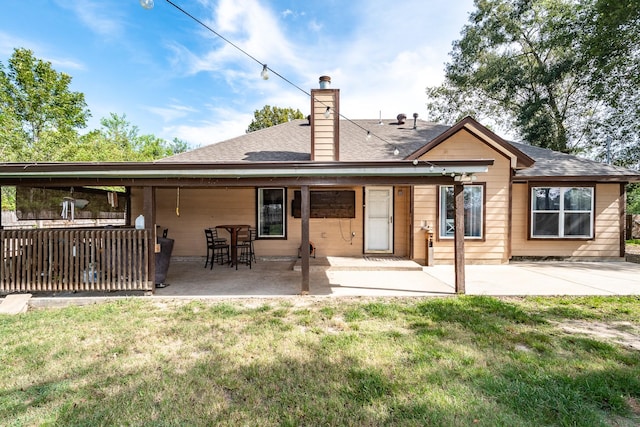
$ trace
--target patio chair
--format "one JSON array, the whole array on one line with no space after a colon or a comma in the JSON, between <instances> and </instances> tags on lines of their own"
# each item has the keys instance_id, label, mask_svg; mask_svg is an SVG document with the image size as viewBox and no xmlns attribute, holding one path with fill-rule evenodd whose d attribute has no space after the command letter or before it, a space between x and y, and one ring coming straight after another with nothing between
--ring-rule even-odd
<instances>
[{"instance_id":1,"label":"patio chair","mask_svg":"<svg viewBox=\"0 0 640 427\"><path fill-rule=\"evenodd\" d=\"M255 253L253 247L253 242L255 239L258 231L254 228L250 227L247 229L242 229L238 231L237 242L236 246L238 253L236 265L236 270L238 264L244 264L248 265L251 270L252 262L255 262Z\"/></svg>"},{"instance_id":2,"label":"patio chair","mask_svg":"<svg viewBox=\"0 0 640 427\"><path fill-rule=\"evenodd\" d=\"M247 242L249 246L249 250L251 257L252 262L256 262L255 252L254 247L254 241L256 240L257 236L257 229L252 227L251 226L248 230L248 239L247 241L247 236L244 236L245 242Z\"/></svg>"},{"instance_id":3,"label":"patio chair","mask_svg":"<svg viewBox=\"0 0 640 427\"><path fill-rule=\"evenodd\" d=\"M227 239L223 237L218 235L218 229L216 228L210 228L213 234L213 238L215 243L221 243L228 244Z\"/></svg>"},{"instance_id":4,"label":"patio chair","mask_svg":"<svg viewBox=\"0 0 640 427\"><path fill-rule=\"evenodd\" d=\"M206 239L207 251L206 255L205 268L209 265L212 270L214 262L217 262L223 264L230 261L230 255L229 246L225 238L216 240L215 235L215 229L208 229L210 228L204 230Z\"/></svg>"}]
</instances>

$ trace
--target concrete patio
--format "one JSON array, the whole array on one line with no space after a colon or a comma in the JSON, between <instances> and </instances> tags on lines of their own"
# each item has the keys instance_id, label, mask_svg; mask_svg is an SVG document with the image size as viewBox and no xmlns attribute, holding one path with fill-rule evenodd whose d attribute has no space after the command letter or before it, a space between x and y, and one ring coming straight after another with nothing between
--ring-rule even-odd
<instances>
[{"instance_id":1,"label":"concrete patio","mask_svg":"<svg viewBox=\"0 0 640 427\"><path fill-rule=\"evenodd\" d=\"M611 296L620 295L640 295L640 263L619 262L521 262L504 265L466 265L466 295L514 296L538 295L543 296L568 295L578 296L595 295ZM310 295L316 297L426 297L455 295L453 265L425 267L411 261L390 257L329 257L310 260ZM204 268L204 258L172 258L166 280L168 286L156 289L154 295L146 298L173 299L283 298L300 296L301 285L300 260L283 258L260 259L251 267L240 265L238 269L217 265L212 269ZM101 300L133 296L144 296L142 292L84 292L80 293L50 293L34 294L26 304L35 307L63 306L70 304L90 304Z\"/></svg>"},{"instance_id":2,"label":"concrete patio","mask_svg":"<svg viewBox=\"0 0 640 427\"><path fill-rule=\"evenodd\" d=\"M466 294L473 295L517 296L522 295L640 295L640 264L624 262L529 262L500 265L467 265L465 269L466 283ZM442 296L455 294L454 268L450 265L424 267L412 261L390 257L327 257L310 260L310 294L318 296ZM216 265L212 270L203 268L204 263L194 259L172 260L166 282L171 286L155 290L158 297L200 296L219 297L266 297L299 295L301 285L300 261L296 259L261 259L250 268L241 264L237 269Z\"/></svg>"}]
</instances>

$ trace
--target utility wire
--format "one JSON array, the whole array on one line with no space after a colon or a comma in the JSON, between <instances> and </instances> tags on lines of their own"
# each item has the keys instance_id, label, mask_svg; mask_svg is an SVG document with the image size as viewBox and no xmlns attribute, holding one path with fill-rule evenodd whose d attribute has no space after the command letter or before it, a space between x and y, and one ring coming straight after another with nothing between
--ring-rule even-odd
<instances>
[{"instance_id":1,"label":"utility wire","mask_svg":"<svg viewBox=\"0 0 640 427\"><path fill-rule=\"evenodd\" d=\"M222 35L193 15L175 3L171 0L167 0L165 1L190 18L239 51L278 77L310 98L312 97L309 91L305 90L265 64L260 61L252 55ZM398 150L396 145L373 133L369 130L340 113L337 114L344 119L361 129L367 133L367 137L374 136L380 140L394 147L394 150ZM316 102L332 109L336 114L336 110L316 98L314 98Z\"/></svg>"}]
</instances>

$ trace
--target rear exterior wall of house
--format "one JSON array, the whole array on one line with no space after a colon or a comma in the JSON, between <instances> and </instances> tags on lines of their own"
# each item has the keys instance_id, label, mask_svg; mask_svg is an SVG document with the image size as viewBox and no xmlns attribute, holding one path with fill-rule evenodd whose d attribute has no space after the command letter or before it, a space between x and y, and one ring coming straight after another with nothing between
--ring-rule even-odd
<instances>
[{"instance_id":1,"label":"rear exterior wall of house","mask_svg":"<svg viewBox=\"0 0 640 427\"><path fill-rule=\"evenodd\" d=\"M624 198L620 197L620 183L603 183L595 185L594 229L595 239L529 239L529 223L530 212L529 184L516 182L513 186L513 238L512 253L513 257L533 258L556 257L561 258L590 259L615 258L620 256L620 241L624 223L623 208ZM564 186L571 186L566 184L557 184Z\"/></svg>"},{"instance_id":2,"label":"rear exterior wall of house","mask_svg":"<svg viewBox=\"0 0 640 427\"><path fill-rule=\"evenodd\" d=\"M160 231L165 228L169 230L168 237L174 239L173 256L185 257L204 256L206 252L204 229L222 224L245 224L256 227L256 206L257 202L256 189L252 188L181 188L179 194L175 188L157 188L156 193L156 222ZM362 256L364 243L364 219L363 187L342 188L338 189L354 190L355 196L355 218L310 218L310 240L316 248L316 257L337 256ZM296 257L301 240L301 219L293 216L291 205L295 191L300 188L287 188L286 213L286 239L258 239L255 243L255 250L258 257ZM394 229L393 256L408 256L410 248L409 223L410 199L410 187L394 187ZM142 211L142 188L132 188L132 217L137 217ZM312 188L312 191L338 190L337 188ZM222 230L221 234L227 237L226 231Z\"/></svg>"},{"instance_id":3,"label":"rear exterior wall of house","mask_svg":"<svg viewBox=\"0 0 640 427\"><path fill-rule=\"evenodd\" d=\"M509 259L509 244L510 224L509 220L510 204L510 160L469 132L462 130L428 152L421 160L449 160L494 159L494 163L487 173L478 174L474 185L484 185L483 231L481 239L465 238L465 262L475 264L496 264L507 263ZM413 222L414 258L417 262L424 263L426 250L424 225L429 225L433 231L434 264L452 264L454 260L454 238L443 238L439 232L439 186L431 185L414 187L414 213Z\"/></svg>"}]
</instances>

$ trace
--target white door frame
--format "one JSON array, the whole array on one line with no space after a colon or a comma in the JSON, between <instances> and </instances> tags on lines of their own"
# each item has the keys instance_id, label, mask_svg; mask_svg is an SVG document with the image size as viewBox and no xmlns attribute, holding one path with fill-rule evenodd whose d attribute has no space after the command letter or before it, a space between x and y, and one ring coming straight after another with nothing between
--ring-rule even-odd
<instances>
[{"instance_id":1,"label":"white door frame","mask_svg":"<svg viewBox=\"0 0 640 427\"><path fill-rule=\"evenodd\" d=\"M364 241L364 253L381 253L388 254L393 253L393 239L394 219L393 200L394 190L393 186L375 187L365 187Z\"/></svg>"}]
</instances>

